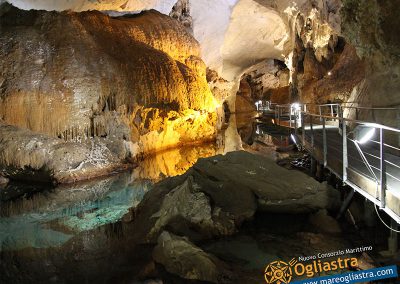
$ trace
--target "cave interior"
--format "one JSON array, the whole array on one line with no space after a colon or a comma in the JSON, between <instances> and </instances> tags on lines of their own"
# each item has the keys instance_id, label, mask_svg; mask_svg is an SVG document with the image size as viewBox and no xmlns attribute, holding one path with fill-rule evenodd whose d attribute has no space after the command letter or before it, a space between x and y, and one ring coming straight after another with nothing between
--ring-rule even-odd
<instances>
[{"instance_id":1,"label":"cave interior","mask_svg":"<svg viewBox=\"0 0 400 284\"><path fill-rule=\"evenodd\" d=\"M306 283L306 279L355 274L376 269L396 269L400 264L399 241L400 205L400 6L396 0L60 0L0 0L0 283L286 283ZM393 270L384 283L400 283Z\"/></svg>"}]
</instances>

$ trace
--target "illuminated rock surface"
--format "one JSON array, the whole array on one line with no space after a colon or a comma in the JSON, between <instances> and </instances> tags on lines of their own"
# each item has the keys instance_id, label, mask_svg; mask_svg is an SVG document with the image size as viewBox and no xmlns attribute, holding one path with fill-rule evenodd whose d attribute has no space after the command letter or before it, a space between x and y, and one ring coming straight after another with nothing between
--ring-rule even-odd
<instances>
[{"instance_id":1,"label":"illuminated rock surface","mask_svg":"<svg viewBox=\"0 0 400 284\"><path fill-rule=\"evenodd\" d=\"M132 0L102 0L98 1L82 0L42 0L27 1L23 0L9 0L8 2L19 8L28 10L32 9L45 10L55 10L59 11L68 10L78 11L97 10L126 11L132 11L136 12L144 10L153 9L153 8L161 11L165 13L171 10L172 6L177 1L173 0L146 0L142 1ZM4 0L0 2L5 2Z\"/></svg>"},{"instance_id":2,"label":"illuminated rock surface","mask_svg":"<svg viewBox=\"0 0 400 284\"><path fill-rule=\"evenodd\" d=\"M68 141L81 141L93 137L103 137L110 142L128 143L128 153L121 158L151 153L180 145L214 140L217 116L215 112L217 104L211 93L206 80L206 67L199 57L200 49L197 42L174 20L155 11L146 12L140 15L114 19L98 12L73 13L67 12L22 11L6 5L2 7L0 23L2 30L0 38L0 57L2 61L2 72L0 76L0 117L6 123Z\"/></svg>"}]
</instances>

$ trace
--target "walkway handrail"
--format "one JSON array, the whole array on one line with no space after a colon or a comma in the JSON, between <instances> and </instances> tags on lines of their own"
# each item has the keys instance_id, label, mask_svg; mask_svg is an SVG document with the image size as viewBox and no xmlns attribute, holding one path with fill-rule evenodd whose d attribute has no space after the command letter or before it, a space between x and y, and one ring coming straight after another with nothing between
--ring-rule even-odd
<instances>
[{"instance_id":1,"label":"walkway handrail","mask_svg":"<svg viewBox=\"0 0 400 284\"><path fill-rule=\"evenodd\" d=\"M330 116L314 114L302 111L301 113L305 114L306 115L316 117L328 119L338 120L342 120L347 122L351 122L356 124L360 124L368 127L375 128L382 128L382 129L395 132L400 133L400 129L387 126L380 124L369 122L358 120L347 118L340 117L334 116Z\"/></svg>"},{"instance_id":2,"label":"walkway handrail","mask_svg":"<svg viewBox=\"0 0 400 284\"><path fill-rule=\"evenodd\" d=\"M322 121L323 151L324 166L327 166L327 153L328 149L327 144L327 140L326 121L329 120L339 121L339 132L342 136L342 180L346 183L354 188L358 187L350 180L348 180L347 170L349 167L348 148L347 141L349 140L353 142L372 178L375 182L377 187L376 193L379 193L379 198L377 195L373 196L373 202L379 204L380 208L386 212L399 223L399 216L386 206L387 177L386 166L388 162L385 158L385 147L389 147L399 151L400 149L385 143L384 138L384 131L388 131L396 133L396 135L400 134L400 129L380 124L348 118L344 118L342 113L341 116L322 115L316 114L305 111L299 111L295 117L295 134L297 137L297 125L302 124L302 144L305 145L305 117L310 117L309 123L309 127L311 134L311 153L314 153L314 130L315 126L313 120ZM357 125L361 125L368 128L374 129L378 129L379 141L374 141L371 136L369 140L379 144L379 157L376 158L379 160L379 168L375 167L372 167L360 146L360 142L355 139L351 139L348 137L350 133L347 132L347 124L351 124ZM379 174L375 174L373 168L377 170ZM367 191L366 193L362 195L367 196Z\"/></svg>"},{"instance_id":3,"label":"walkway handrail","mask_svg":"<svg viewBox=\"0 0 400 284\"><path fill-rule=\"evenodd\" d=\"M360 120L357 115L353 118L344 117L347 111L355 110L358 115L358 111L373 110L384 111L391 110L399 111L396 118L400 118L400 108L390 107L380 107L348 106L336 103L328 103L326 104L276 104L275 109L275 123L294 129L293 138L297 144L303 147L307 146L312 156L322 159L325 166L342 178L343 182L351 187L376 204L390 216L400 224L400 209L386 197L387 189L396 190L400 187L400 178L397 171L393 171L393 166L400 169L397 161L400 151L398 143L400 139L400 129L379 123ZM333 154L328 155L328 144L330 150L340 152L342 162L339 167L338 161L328 159ZM336 136L336 140L328 140L328 133L327 129L332 127L338 130L340 136ZM367 188L358 187L364 183L364 177L369 180ZM323 146L323 151L318 154L315 150L316 145ZM363 147L361 145L370 141L371 145ZM359 168L363 163L366 168ZM280 123L284 119L287 123ZM376 183L376 190L372 185ZM307 131L307 142L305 135ZM320 140L322 131L322 141Z\"/></svg>"}]
</instances>

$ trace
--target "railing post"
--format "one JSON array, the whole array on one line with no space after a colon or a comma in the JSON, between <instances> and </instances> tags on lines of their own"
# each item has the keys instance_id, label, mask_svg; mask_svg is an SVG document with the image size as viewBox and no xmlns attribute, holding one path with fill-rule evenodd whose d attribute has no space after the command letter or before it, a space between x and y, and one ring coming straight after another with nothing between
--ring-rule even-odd
<instances>
[{"instance_id":1,"label":"railing post","mask_svg":"<svg viewBox=\"0 0 400 284\"><path fill-rule=\"evenodd\" d=\"M330 105L331 113L331 117L334 117L333 106L333 104Z\"/></svg>"},{"instance_id":2,"label":"railing post","mask_svg":"<svg viewBox=\"0 0 400 284\"><path fill-rule=\"evenodd\" d=\"M296 110L294 114L295 119L294 124L295 122L295 127L294 131L296 139L297 139L297 132L298 122L298 118L299 114L297 110Z\"/></svg>"},{"instance_id":3,"label":"railing post","mask_svg":"<svg viewBox=\"0 0 400 284\"><path fill-rule=\"evenodd\" d=\"M310 123L311 139L311 143L312 153L314 156L314 138L313 123L313 117L311 114L310 119Z\"/></svg>"},{"instance_id":4,"label":"railing post","mask_svg":"<svg viewBox=\"0 0 400 284\"><path fill-rule=\"evenodd\" d=\"M289 110L289 127L291 130L292 122L292 108L290 105Z\"/></svg>"},{"instance_id":5,"label":"railing post","mask_svg":"<svg viewBox=\"0 0 400 284\"><path fill-rule=\"evenodd\" d=\"M347 146L347 138L346 123L344 119L342 117L342 132L343 150L343 182L347 181L347 169L348 165Z\"/></svg>"},{"instance_id":6,"label":"railing post","mask_svg":"<svg viewBox=\"0 0 400 284\"><path fill-rule=\"evenodd\" d=\"M342 129L344 121L344 113L345 112L341 111L338 121L338 130L339 134L343 134L342 131Z\"/></svg>"},{"instance_id":7,"label":"railing post","mask_svg":"<svg viewBox=\"0 0 400 284\"><path fill-rule=\"evenodd\" d=\"M328 166L327 165L327 137L326 128L325 123L326 125L325 118L325 117L322 118L323 128L323 155L324 167Z\"/></svg>"},{"instance_id":8,"label":"railing post","mask_svg":"<svg viewBox=\"0 0 400 284\"><path fill-rule=\"evenodd\" d=\"M397 128L399 128L400 130L400 107L399 109L398 107L396 116L397 120ZM398 135L398 145L400 145L400 132Z\"/></svg>"},{"instance_id":9,"label":"railing post","mask_svg":"<svg viewBox=\"0 0 400 284\"><path fill-rule=\"evenodd\" d=\"M380 199L381 203L380 207L381 209L385 208L386 202L385 203L386 193L386 166L385 162L384 143L384 132L382 128L380 128L380 186L379 184L380 190Z\"/></svg>"},{"instance_id":10,"label":"railing post","mask_svg":"<svg viewBox=\"0 0 400 284\"><path fill-rule=\"evenodd\" d=\"M303 150L305 146L305 113L301 113L302 129L302 140Z\"/></svg>"}]
</instances>

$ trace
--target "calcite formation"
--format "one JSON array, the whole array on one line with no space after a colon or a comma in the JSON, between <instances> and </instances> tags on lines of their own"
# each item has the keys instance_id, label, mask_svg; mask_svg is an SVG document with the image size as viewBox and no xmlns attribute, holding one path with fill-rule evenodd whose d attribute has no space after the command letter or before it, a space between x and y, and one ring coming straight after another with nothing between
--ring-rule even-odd
<instances>
[{"instance_id":1,"label":"calcite formation","mask_svg":"<svg viewBox=\"0 0 400 284\"><path fill-rule=\"evenodd\" d=\"M176 21L155 11L144 12L138 15L113 18L96 11L79 13L69 12L21 11L9 5L2 5L1 12L0 56L2 64L0 76L0 117L6 123L69 141L79 141L94 137L115 138L136 143L138 151L145 154L187 143L214 139L217 104L206 82L206 66L200 58L200 48L196 40L186 32L185 28Z\"/></svg>"},{"instance_id":2,"label":"calcite formation","mask_svg":"<svg viewBox=\"0 0 400 284\"><path fill-rule=\"evenodd\" d=\"M111 11L131 11L135 12L154 8L164 13L170 11L176 0L113 0L99 0L95 1L89 0L59 0L55 1L49 0L35 0L31 1L21 0L8 0L6 1L21 9L29 10L31 9L57 11L69 10L78 11L96 10ZM5 0L0 0L0 3L5 2Z\"/></svg>"},{"instance_id":3,"label":"calcite formation","mask_svg":"<svg viewBox=\"0 0 400 284\"><path fill-rule=\"evenodd\" d=\"M85 143L73 142L68 142L24 129L20 129L14 126L6 125L0 123L0 174L15 179L29 181L34 181L44 183L69 183L108 174L113 171L127 168L121 162L126 156L129 147L125 141L121 140L115 141L111 141L99 138L86 141Z\"/></svg>"},{"instance_id":4,"label":"calcite formation","mask_svg":"<svg viewBox=\"0 0 400 284\"><path fill-rule=\"evenodd\" d=\"M92 1L61 1L55 4L50 1L44 0L38 2L9 0L14 4L24 9L37 8L62 10L69 9L80 11L87 9L109 10L130 13L136 13L151 8L156 9L178 20L190 30L199 42L201 51L201 56L210 70L214 70L222 80L227 80L229 84L219 84L223 81L218 80L217 85L213 82L211 86L215 95L224 97L228 104L231 111L235 111L235 96L238 89L241 76L258 63L268 59L277 59L285 62L290 72L289 80L290 86L281 86L269 93L279 97L284 96L283 102L288 98L289 88L293 99L300 99L303 87L301 74L297 77L304 57L304 49L310 49L310 54L315 57L318 64L325 65L325 61L332 59L333 51L337 43L340 32L340 12L341 2L337 0L329 0L307 1L303 0L289 1L231 0L216 1L204 0L190 1L186 0L172 1L166 1L163 6L157 0L140 1L130 0L123 4L116 1L107 2L101 1L93 3ZM263 82L268 86L271 82Z\"/></svg>"}]
</instances>

